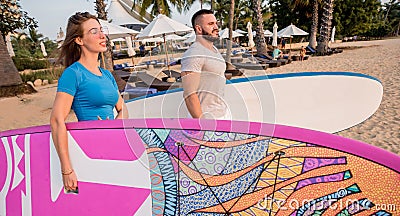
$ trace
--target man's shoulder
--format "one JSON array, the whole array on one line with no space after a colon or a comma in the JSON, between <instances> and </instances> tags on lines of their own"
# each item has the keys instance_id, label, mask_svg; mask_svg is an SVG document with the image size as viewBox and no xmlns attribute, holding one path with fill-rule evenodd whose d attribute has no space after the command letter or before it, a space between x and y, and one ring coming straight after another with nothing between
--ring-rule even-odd
<instances>
[{"instance_id":1,"label":"man's shoulder","mask_svg":"<svg viewBox=\"0 0 400 216\"><path fill-rule=\"evenodd\" d=\"M198 43L193 43L184 53L182 57L183 57L183 58L192 56L197 55L199 55L205 52L203 51L201 45L200 47Z\"/></svg>"}]
</instances>

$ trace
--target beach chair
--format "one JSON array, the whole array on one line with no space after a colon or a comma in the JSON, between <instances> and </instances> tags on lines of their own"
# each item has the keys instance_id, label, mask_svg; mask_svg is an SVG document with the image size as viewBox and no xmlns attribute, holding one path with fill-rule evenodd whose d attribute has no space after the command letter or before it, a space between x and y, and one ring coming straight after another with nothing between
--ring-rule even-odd
<instances>
[{"instance_id":1,"label":"beach chair","mask_svg":"<svg viewBox=\"0 0 400 216\"><path fill-rule=\"evenodd\" d=\"M271 60L263 58L256 56L258 57L254 57L254 58L257 62L259 64L268 64L269 66L269 68L276 67L278 67L282 65L282 62L277 60Z\"/></svg>"},{"instance_id":2,"label":"beach chair","mask_svg":"<svg viewBox=\"0 0 400 216\"><path fill-rule=\"evenodd\" d=\"M145 96L151 94L157 93L157 89L146 87L138 87L134 85L128 84L127 84L124 91L122 93L121 91L121 96L122 96L124 100L129 100L138 97Z\"/></svg>"},{"instance_id":3,"label":"beach chair","mask_svg":"<svg viewBox=\"0 0 400 216\"><path fill-rule=\"evenodd\" d=\"M267 70L265 69L269 68L269 64L261 63L256 63L249 62L245 63L232 63L236 68L250 70Z\"/></svg>"},{"instance_id":4,"label":"beach chair","mask_svg":"<svg viewBox=\"0 0 400 216\"><path fill-rule=\"evenodd\" d=\"M284 65L290 63L288 59L276 59L272 58L272 56L267 55L263 54L265 55L255 55L254 57L259 61L263 63L265 63L269 64L270 67L278 67L282 65ZM278 62L280 63L275 63Z\"/></svg>"},{"instance_id":5,"label":"beach chair","mask_svg":"<svg viewBox=\"0 0 400 216\"><path fill-rule=\"evenodd\" d=\"M226 67L225 74L227 77L228 79L231 76L242 76L244 74L242 70L236 68L232 63L228 62L226 62Z\"/></svg>"},{"instance_id":6,"label":"beach chair","mask_svg":"<svg viewBox=\"0 0 400 216\"><path fill-rule=\"evenodd\" d=\"M175 78L179 78L181 77L181 73L174 70L164 70L161 72L169 77L170 77L170 76Z\"/></svg>"},{"instance_id":7,"label":"beach chair","mask_svg":"<svg viewBox=\"0 0 400 216\"><path fill-rule=\"evenodd\" d=\"M308 46L306 48L306 55L311 55L316 54L316 49L315 51L312 47Z\"/></svg>"},{"instance_id":8,"label":"beach chair","mask_svg":"<svg viewBox=\"0 0 400 216\"><path fill-rule=\"evenodd\" d=\"M163 81L158 78L151 75L145 72L138 72L137 75L138 78L144 82L147 86L157 89L157 91L163 91L171 89L178 88L182 87L182 86L181 82L167 82Z\"/></svg>"}]
</instances>

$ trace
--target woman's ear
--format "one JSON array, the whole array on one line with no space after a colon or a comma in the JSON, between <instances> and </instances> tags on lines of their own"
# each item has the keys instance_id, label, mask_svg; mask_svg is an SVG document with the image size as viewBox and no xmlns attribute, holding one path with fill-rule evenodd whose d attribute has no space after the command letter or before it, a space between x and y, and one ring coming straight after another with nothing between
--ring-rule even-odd
<instances>
[{"instance_id":1,"label":"woman's ear","mask_svg":"<svg viewBox=\"0 0 400 216\"><path fill-rule=\"evenodd\" d=\"M76 37L75 39L75 43L77 43L79 45L83 45L83 41L82 41L81 37Z\"/></svg>"}]
</instances>

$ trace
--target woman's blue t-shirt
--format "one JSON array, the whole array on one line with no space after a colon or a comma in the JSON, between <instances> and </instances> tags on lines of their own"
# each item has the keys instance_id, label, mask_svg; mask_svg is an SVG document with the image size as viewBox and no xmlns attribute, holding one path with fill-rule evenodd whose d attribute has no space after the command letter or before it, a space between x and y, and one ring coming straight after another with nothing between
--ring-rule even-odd
<instances>
[{"instance_id":1,"label":"woman's blue t-shirt","mask_svg":"<svg viewBox=\"0 0 400 216\"><path fill-rule=\"evenodd\" d=\"M64 92L74 96L72 107L79 121L98 120L99 116L102 120L108 119L114 119L113 109L119 98L118 88L115 80L111 73L107 70L100 68L102 75L100 76L94 74L88 70L79 62L75 62L67 68L64 71L59 80L57 92Z\"/></svg>"}]
</instances>

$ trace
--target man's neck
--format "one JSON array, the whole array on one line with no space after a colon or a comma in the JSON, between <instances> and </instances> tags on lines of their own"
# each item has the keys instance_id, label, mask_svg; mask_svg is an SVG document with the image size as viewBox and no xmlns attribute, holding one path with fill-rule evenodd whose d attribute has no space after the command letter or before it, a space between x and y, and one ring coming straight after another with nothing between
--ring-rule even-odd
<instances>
[{"instance_id":1,"label":"man's neck","mask_svg":"<svg viewBox=\"0 0 400 216\"><path fill-rule=\"evenodd\" d=\"M200 36L200 37L196 35L196 41L198 42L208 49L209 49L214 52L215 52L214 45L213 47L213 42L207 40Z\"/></svg>"}]
</instances>

